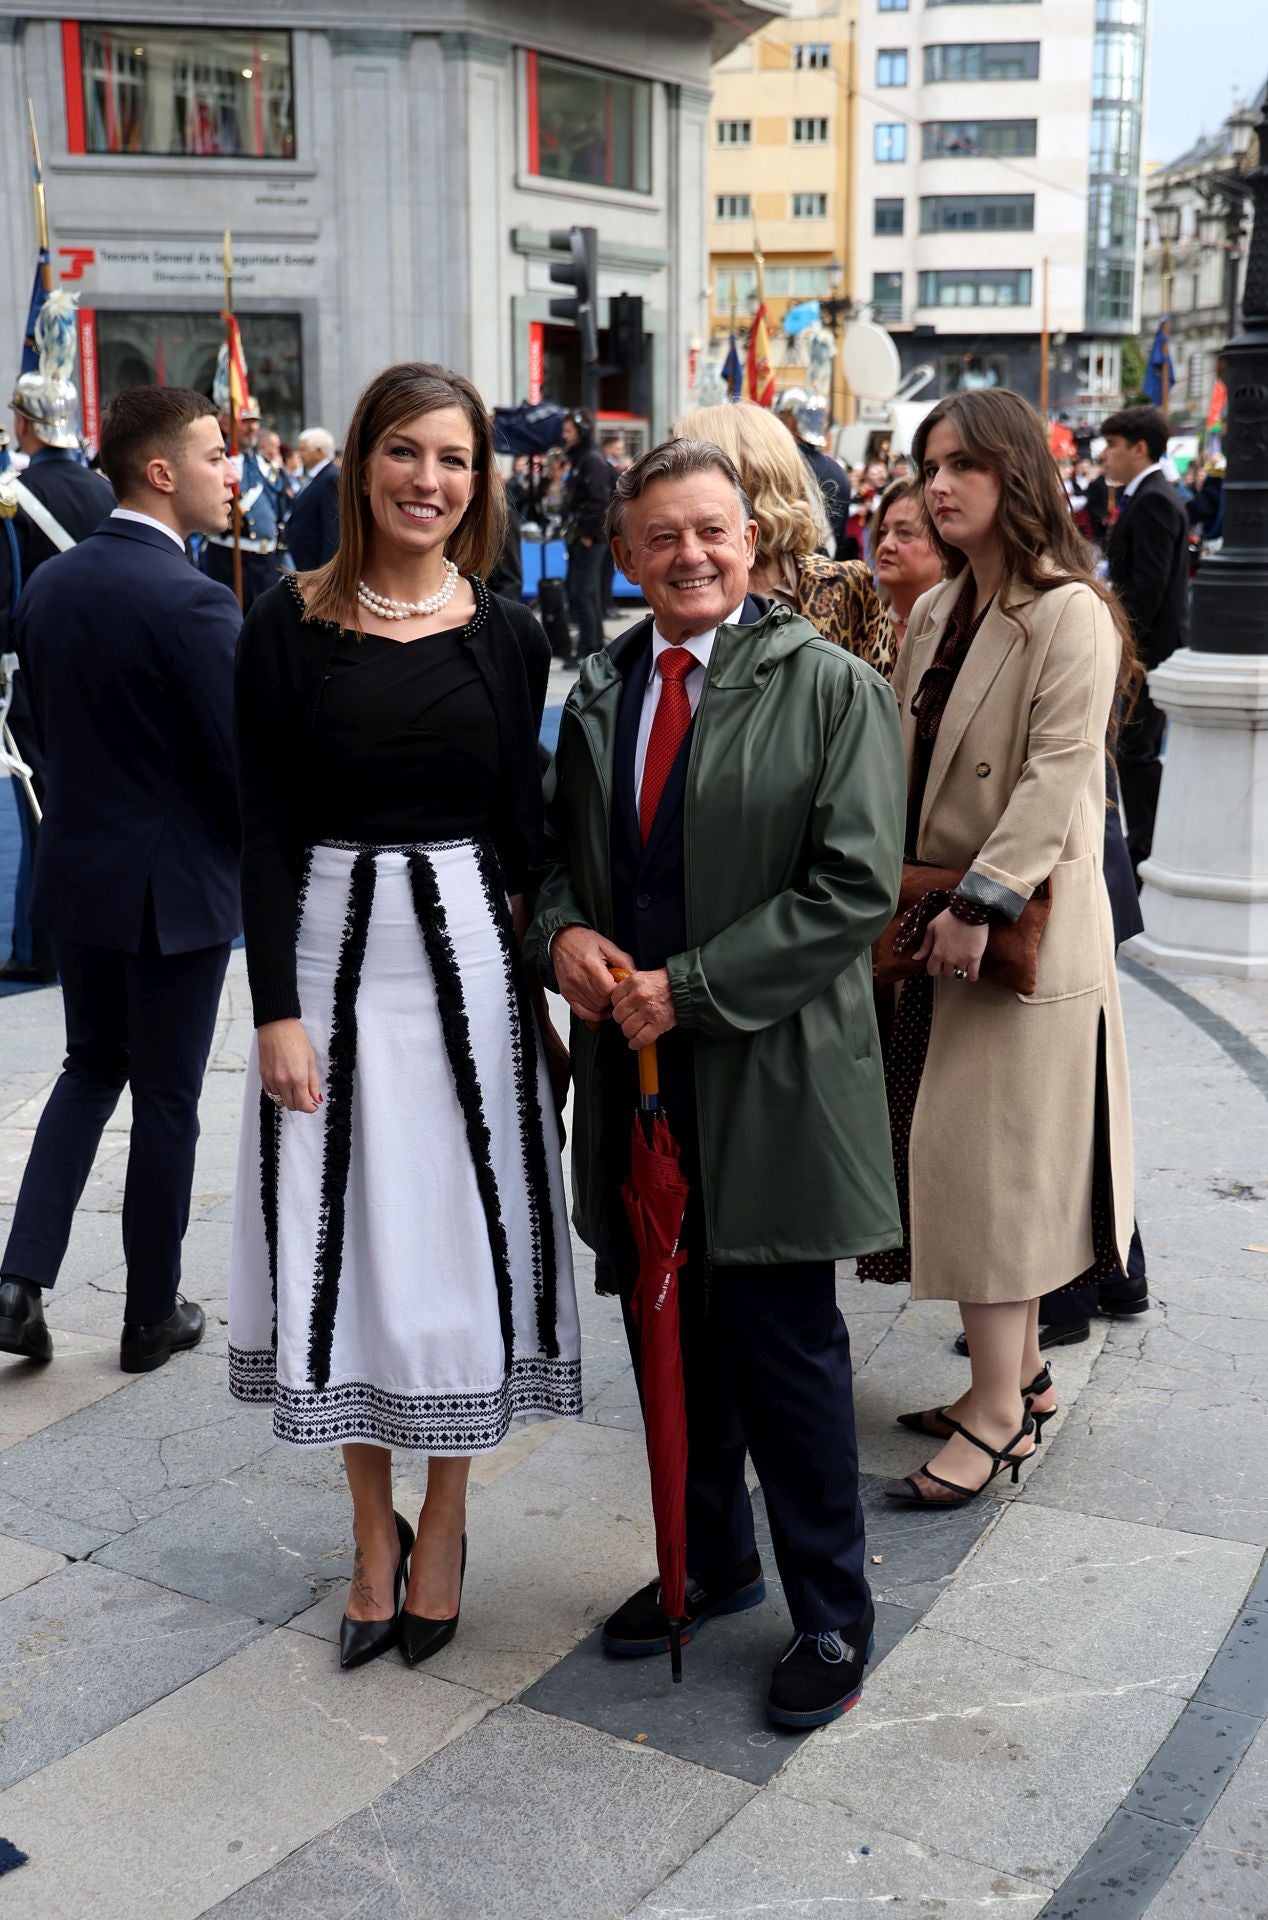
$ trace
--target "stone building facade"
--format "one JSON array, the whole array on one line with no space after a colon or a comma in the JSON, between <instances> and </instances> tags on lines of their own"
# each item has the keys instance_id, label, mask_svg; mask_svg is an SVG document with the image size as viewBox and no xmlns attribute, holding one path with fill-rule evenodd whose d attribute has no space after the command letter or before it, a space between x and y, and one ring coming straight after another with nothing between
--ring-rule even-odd
<instances>
[{"instance_id":1,"label":"stone building facade","mask_svg":"<svg viewBox=\"0 0 1268 1920\"><path fill-rule=\"evenodd\" d=\"M686 400L694 341L706 323L706 172L710 64L787 0L642 0L636 9L582 0L376 0L354 11L336 0L257 0L252 9L169 0L80 0L73 18L37 3L0 16L0 122L5 190L0 211L0 337L18 346L26 316L36 239L24 134L29 96L40 126L56 273L81 295L86 427L113 390L148 379L208 386L220 331L222 231L232 227L237 309L252 378L266 415L288 436L316 421L341 434L364 378L391 359L432 358L467 371L492 405L534 397L579 398L576 330L550 318L549 231L580 223L598 228L600 344L611 295L641 295L647 349L641 374L605 379L600 406L659 432Z\"/></svg>"}]
</instances>

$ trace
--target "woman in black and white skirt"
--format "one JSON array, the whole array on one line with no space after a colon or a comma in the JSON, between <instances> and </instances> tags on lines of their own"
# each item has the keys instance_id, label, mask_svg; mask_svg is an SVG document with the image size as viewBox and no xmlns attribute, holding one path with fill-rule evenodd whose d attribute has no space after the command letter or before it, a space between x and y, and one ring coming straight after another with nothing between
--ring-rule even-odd
<instances>
[{"instance_id":1,"label":"woman in black and white skirt","mask_svg":"<svg viewBox=\"0 0 1268 1920\"><path fill-rule=\"evenodd\" d=\"M453 1638L466 1559L465 1495L471 1455L498 1445L512 1421L580 1412L579 1334L553 1096L566 1086L567 1058L519 961L520 885L541 840L538 746L550 651L535 618L481 584L499 550L506 517L487 410L467 380L429 364L390 367L361 394L348 435L340 484L341 546L325 568L285 580L255 602L239 641L237 688L247 962L257 1031L242 1127L230 1286L230 1385L239 1400L274 1403L274 1432L296 1446L342 1444L353 1504L356 1563L341 1635L341 1664L354 1666L398 1643L412 1664ZM428 1454L427 1494L416 1532L392 1509L391 1448Z\"/></svg>"}]
</instances>

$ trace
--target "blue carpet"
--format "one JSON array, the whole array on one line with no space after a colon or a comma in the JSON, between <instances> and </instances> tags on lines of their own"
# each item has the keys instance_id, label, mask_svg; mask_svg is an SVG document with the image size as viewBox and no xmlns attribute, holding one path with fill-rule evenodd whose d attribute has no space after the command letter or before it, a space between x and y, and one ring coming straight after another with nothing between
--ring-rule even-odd
<instances>
[{"instance_id":1,"label":"blue carpet","mask_svg":"<svg viewBox=\"0 0 1268 1920\"><path fill-rule=\"evenodd\" d=\"M545 708L544 714L539 736L541 744L553 753L556 749L563 706L559 704Z\"/></svg>"}]
</instances>

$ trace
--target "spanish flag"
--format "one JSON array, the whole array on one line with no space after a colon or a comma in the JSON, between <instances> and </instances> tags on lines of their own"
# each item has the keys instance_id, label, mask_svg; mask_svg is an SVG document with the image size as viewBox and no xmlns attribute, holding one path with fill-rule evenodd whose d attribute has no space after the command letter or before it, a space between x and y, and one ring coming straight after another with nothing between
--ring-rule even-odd
<instances>
[{"instance_id":1,"label":"spanish flag","mask_svg":"<svg viewBox=\"0 0 1268 1920\"><path fill-rule=\"evenodd\" d=\"M239 417L248 400L248 375L239 326L235 316L227 316L228 373L233 418Z\"/></svg>"},{"instance_id":2,"label":"spanish flag","mask_svg":"<svg viewBox=\"0 0 1268 1920\"><path fill-rule=\"evenodd\" d=\"M745 385L746 397L762 407L770 407L774 400L776 384L771 364L770 345L764 300L758 307L749 336Z\"/></svg>"}]
</instances>

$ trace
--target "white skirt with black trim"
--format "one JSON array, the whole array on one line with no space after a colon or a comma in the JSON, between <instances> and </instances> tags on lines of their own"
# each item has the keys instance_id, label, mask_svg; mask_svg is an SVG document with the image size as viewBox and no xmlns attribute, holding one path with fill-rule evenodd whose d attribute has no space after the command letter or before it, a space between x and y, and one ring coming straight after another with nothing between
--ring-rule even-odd
<instances>
[{"instance_id":1,"label":"white skirt with black trim","mask_svg":"<svg viewBox=\"0 0 1268 1920\"><path fill-rule=\"evenodd\" d=\"M229 1291L230 1388L239 1401L273 1403L274 1434L297 1446L360 1442L460 1457L497 1446L513 1421L580 1414L580 1340L557 1130L549 1084L495 854L484 842L466 840L396 847L316 846L310 854L297 935L297 979L303 1022L315 1052L325 1104L313 1115L279 1111L261 1092L253 1043L241 1134Z\"/></svg>"}]
</instances>

